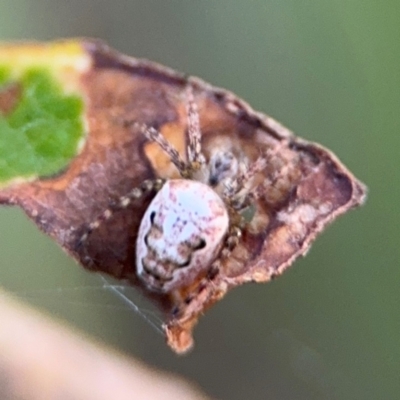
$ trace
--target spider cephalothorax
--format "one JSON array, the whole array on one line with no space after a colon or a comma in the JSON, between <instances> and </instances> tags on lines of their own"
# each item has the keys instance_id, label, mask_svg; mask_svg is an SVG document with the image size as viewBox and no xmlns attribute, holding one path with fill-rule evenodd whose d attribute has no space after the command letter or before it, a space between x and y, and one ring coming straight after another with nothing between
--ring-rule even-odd
<instances>
[{"instance_id":1,"label":"spider cephalothorax","mask_svg":"<svg viewBox=\"0 0 400 400\"><path fill-rule=\"evenodd\" d=\"M206 158L202 151L199 116L191 89L186 90L187 101L187 129L188 141L186 161L158 130L143 124L134 124L134 128L138 129L151 141L155 142L162 148L178 171L181 178L165 180L146 180L139 188L135 188L118 200L116 208L125 208L134 200L139 200L145 193L154 190L158 191L147 209L140 224L136 246L136 274L148 290L161 293L170 293L216 275L220 266L221 259L228 257L240 239L245 220L243 213L251 204L250 193L254 176L266 166L263 156L252 162L238 149L227 147L223 143L212 148ZM112 216L113 210L109 209L104 211L98 219L91 223L82 237L81 242L85 241L91 232Z\"/></svg>"}]
</instances>

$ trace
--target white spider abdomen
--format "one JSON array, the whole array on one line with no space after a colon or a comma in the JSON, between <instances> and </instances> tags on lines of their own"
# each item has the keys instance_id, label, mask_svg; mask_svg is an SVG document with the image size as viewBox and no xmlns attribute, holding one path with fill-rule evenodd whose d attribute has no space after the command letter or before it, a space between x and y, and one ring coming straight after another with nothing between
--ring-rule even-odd
<instances>
[{"instance_id":1,"label":"white spider abdomen","mask_svg":"<svg viewBox=\"0 0 400 400\"><path fill-rule=\"evenodd\" d=\"M162 292L168 292L191 284L200 274L205 273L218 254L229 226L229 217L225 204L215 191L205 184L191 180L177 179L167 181L151 202L142 219L138 234L136 255L137 275L149 289Z\"/></svg>"}]
</instances>

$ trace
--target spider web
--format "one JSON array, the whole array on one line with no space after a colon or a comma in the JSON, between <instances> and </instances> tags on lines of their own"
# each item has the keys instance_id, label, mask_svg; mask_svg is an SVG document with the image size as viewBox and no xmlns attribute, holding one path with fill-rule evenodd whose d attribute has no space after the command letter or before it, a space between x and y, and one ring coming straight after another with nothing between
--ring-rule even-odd
<instances>
[{"instance_id":1,"label":"spider web","mask_svg":"<svg viewBox=\"0 0 400 400\"><path fill-rule=\"evenodd\" d=\"M8 292L37 308L45 310L66 320L74 321L93 315L128 313L128 320L138 321L137 315L154 331L163 336L163 315L140 291L126 283L98 273L90 272L78 266L67 257L51 239L39 233L34 225L30 223L20 209L12 208L1 208L0 213L0 286ZM118 319L127 318L126 316L117 315Z\"/></svg>"},{"instance_id":2,"label":"spider web","mask_svg":"<svg viewBox=\"0 0 400 400\"><path fill-rule=\"evenodd\" d=\"M100 279L102 280L103 284L103 288L112 292L127 305L130 309L136 313L152 326L156 331L162 335L164 335L162 328L163 321L153 312L143 309L132 300L126 292L129 287L124 285L119 285L113 284L104 276L100 275Z\"/></svg>"},{"instance_id":3,"label":"spider web","mask_svg":"<svg viewBox=\"0 0 400 400\"><path fill-rule=\"evenodd\" d=\"M62 287L27 290L13 290L12 293L19 297L35 303L44 301L48 304L56 299L68 305L82 307L98 307L101 309L107 309L111 311L118 310L122 311L127 310L137 315L141 318L157 333L164 336L164 332L162 328L163 320L153 305L149 304L148 300L134 288L108 277L98 274L97 279L100 285L86 285L67 287ZM104 298L104 304L96 299L95 303L87 299L93 295L100 294L105 291L108 292L121 304L117 305L108 303L109 299Z\"/></svg>"}]
</instances>

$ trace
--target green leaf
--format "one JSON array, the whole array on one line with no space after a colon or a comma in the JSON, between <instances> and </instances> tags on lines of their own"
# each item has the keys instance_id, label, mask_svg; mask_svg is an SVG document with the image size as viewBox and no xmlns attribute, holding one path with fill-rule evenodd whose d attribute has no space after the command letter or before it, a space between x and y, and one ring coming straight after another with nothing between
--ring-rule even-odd
<instances>
[{"instance_id":1,"label":"green leaf","mask_svg":"<svg viewBox=\"0 0 400 400\"><path fill-rule=\"evenodd\" d=\"M77 154L80 141L84 135L83 124L83 99L77 95L65 94L60 84L45 67L28 68L17 80L11 79L12 73L11 69L0 67L0 95L11 85L18 85L20 91L18 99L10 112L4 114L0 113L0 184L16 178L31 178L39 176L49 176L57 173L68 165L71 159Z\"/></svg>"}]
</instances>

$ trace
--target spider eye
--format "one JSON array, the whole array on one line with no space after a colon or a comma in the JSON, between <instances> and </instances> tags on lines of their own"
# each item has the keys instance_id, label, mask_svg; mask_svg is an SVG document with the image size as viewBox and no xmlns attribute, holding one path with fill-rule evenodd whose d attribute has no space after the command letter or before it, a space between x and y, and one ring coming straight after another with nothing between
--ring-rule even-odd
<instances>
[{"instance_id":1,"label":"spider eye","mask_svg":"<svg viewBox=\"0 0 400 400\"><path fill-rule=\"evenodd\" d=\"M156 212L154 210L152 213L151 211L150 217L150 221L152 225L154 224L155 216L156 216Z\"/></svg>"}]
</instances>

